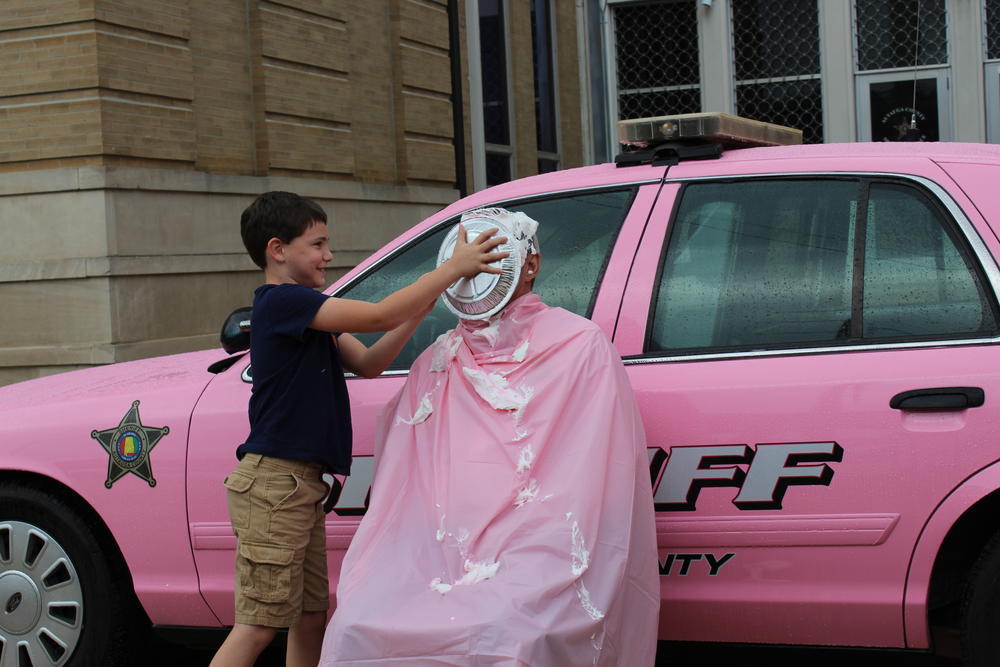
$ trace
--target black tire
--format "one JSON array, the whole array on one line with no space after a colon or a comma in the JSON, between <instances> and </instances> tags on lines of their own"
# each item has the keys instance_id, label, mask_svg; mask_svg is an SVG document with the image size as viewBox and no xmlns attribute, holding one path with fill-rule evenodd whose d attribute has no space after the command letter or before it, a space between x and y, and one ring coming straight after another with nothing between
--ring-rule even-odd
<instances>
[{"instance_id":1,"label":"black tire","mask_svg":"<svg viewBox=\"0 0 1000 667\"><path fill-rule=\"evenodd\" d=\"M15 483L0 483L0 667L78 667L126 665L126 655L133 643L130 639L143 626L141 613L130 590L126 590L128 578L118 558L102 550L97 535L84 516L61 498L45 490Z\"/></svg>"},{"instance_id":2,"label":"black tire","mask_svg":"<svg viewBox=\"0 0 1000 667\"><path fill-rule=\"evenodd\" d=\"M1000 530L986 544L968 576L962 602L961 619L961 663L963 667L995 667L1000 664Z\"/></svg>"}]
</instances>

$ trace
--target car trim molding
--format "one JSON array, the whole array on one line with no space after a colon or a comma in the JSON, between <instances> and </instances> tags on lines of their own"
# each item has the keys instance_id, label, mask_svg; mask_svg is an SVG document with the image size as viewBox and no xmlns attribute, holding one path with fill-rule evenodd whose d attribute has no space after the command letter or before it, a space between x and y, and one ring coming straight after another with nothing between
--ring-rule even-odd
<instances>
[{"instance_id":1,"label":"car trim molding","mask_svg":"<svg viewBox=\"0 0 1000 667\"><path fill-rule=\"evenodd\" d=\"M763 517L757 516L682 518L658 512L656 518L658 546L662 548L689 548L783 546L817 547L838 546L877 546L884 543L898 523L899 513L806 514Z\"/></svg>"},{"instance_id":2,"label":"car trim molding","mask_svg":"<svg viewBox=\"0 0 1000 667\"><path fill-rule=\"evenodd\" d=\"M703 361L708 360L822 354L868 351L882 351L896 349L906 349L930 347L950 347L984 345L994 345L1000 343L1000 337L988 337L990 338L915 341L907 342L889 342L865 344L782 349L772 349L745 351L674 355L648 355L624 357L622 362L626 365L640 365L667 362Z\"/></svg>"}]
</instances>

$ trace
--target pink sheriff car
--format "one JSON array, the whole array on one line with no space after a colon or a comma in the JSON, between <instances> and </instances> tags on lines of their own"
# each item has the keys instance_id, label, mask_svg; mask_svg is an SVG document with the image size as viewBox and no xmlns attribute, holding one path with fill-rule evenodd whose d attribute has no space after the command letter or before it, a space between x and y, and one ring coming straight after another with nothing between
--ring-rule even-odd
<instances>
[{"instance_id":1,"label":"pink sheriff car","mask_svg":"<svg viewBox=\"0 0 1000 667\"><path fill-rule=\"evenodd\" d=\"M442 238L465 210L492 205L522 211L538 221L544 265L535 288L544 301L589 317L610 336L624 361L644 417L657 522L662 593L660 639L692 642L878 647L933 651L957 638L964 665L1000 665L1000 146L948 143L781 145L787 132L715 114L626 124L627 142L639 147L611 163L522 179L470 195L412 228L329 288L331 295L378 300L433 266ZM0 388L0 667L129 663L129 641L147 626L217 628L233 623L234 549L222 481L235 463L235 447L246 438L252 359L218 349L57 375ZM342 557L367 507L377 413L401 386L413 358L456 322L442 305L430 314L392 369L375 379L348 378L356 436L352 476L335 480L326 533L333 594Z\"/></svg>"}]
</instances>

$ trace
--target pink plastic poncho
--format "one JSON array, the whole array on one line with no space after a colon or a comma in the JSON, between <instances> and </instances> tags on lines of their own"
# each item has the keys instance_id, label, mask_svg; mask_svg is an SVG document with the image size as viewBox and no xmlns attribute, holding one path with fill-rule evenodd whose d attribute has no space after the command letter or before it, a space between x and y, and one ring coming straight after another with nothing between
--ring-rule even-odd
<instances>
[{"instance_id":1,"label":"pink plastic poncho","mask_svg":"<svg viewBox=\"0 0 1000 667\"><path fill-rule=\"evenodd\" d=\"M518 298L491 321L462 321L416 359L407 382L385 411L370 506L345 558L337 595L339 605L326 631L321 665L401 664L420 665L528 665L538 667L593 665L644 667L654 664L659 598L655 527L642 424L620 358L604 333L593 323L562 309L546 307L533 293Z\"/></svg>"}]
</instances>

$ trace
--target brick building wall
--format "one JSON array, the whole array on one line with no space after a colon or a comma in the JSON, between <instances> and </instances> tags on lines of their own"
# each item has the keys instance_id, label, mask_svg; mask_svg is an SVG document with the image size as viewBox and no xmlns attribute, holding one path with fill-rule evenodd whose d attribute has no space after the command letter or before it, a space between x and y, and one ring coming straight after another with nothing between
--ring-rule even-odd
<instances>
[{"instance_id":1,"label":"brick building wall","mask_svg":"<svg viewBox=\"0 0 1000 667\"><path fill-rule=\"evenodd\" d=\"M196 168L218 173L311 175L398 184L414 182L449 187L455 182L452 143L450 65L446 3L440 0L371 0L362 3L343 0L218 0L208 3L185 0L11 0L0 5L0 95L4 133L0 149L2 170L40 169L51 159L56 166L86 164Z\"/></svg>"},{"instance_id":2,"label":"brick building wall","mask_svg":"<svg viewBox=\"0 0 1000 667\"><path fill-rule=\"evenodd\" d=\"M468 63L464 26L457 49L449 43L448 0L22 0L0 2L0 221L10 240L0 251L0 299L6 310L0 329L0 384L77 367L215 346L222 319L231 309L249 303L260 273L245 256L238 234L239 214L258 192L284 188L316 198L331 216L335 258L327 279L334 279L395 235L458 197L452 113L451 56L458 51L465 73ZM535 173L530 27L523 3L512 1L518 131L519 175ZM472 178L467 79L462 94L467 181ZM563 77L562 104L571 105L579 83L575 73ZM559 61L574 62L575 36L560 44ZM574 26L573 2L557 1L564 24ZM465 20L464 1L456 15Z\"/></svg>"}]
</instances>

